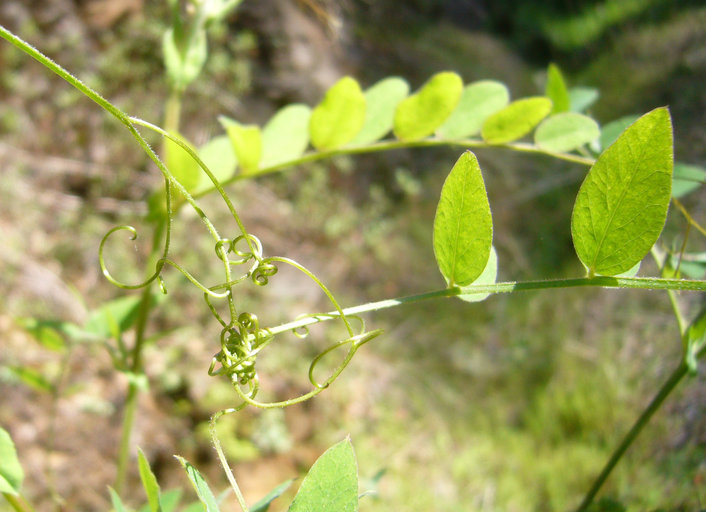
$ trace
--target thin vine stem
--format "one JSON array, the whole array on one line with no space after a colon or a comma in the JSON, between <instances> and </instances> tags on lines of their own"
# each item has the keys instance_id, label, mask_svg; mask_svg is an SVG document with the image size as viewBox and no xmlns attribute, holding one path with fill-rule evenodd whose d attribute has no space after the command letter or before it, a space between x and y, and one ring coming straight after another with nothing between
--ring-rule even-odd
<instances>
[{"instance_id":1,"label":"thin vine stem","mask_svg":"<svg viewBox=\"0 0 706 512\"><path fill-rule=\"evenodd\" d=\"M239 505L243 512L249 512L249 509L226 458L216 431L216 421L222 416L240 410L238 407L234 409L227 409L219 411L212 416L210 420L210 431L212 443L229 482L233 490Z\"/></svg>"},{"instance_id":2,"label":"thin vine stem","mask_svg":"<svg viewBox=\"0 0 706 512\"><path fill-rule=\"evenodd\" d=\"M512 282L507 282L485 285L470 285L462 289L457 287L449 288L408 296L368 303L343 309L342 314L347 315L354 315L362 313L376 311L427 300L473 294L491 294L559 288L586 287L597 287L631 289L662 290L706 291L706 280L687 280L647 277L643 278L637 277L628 278L624 277L615 277L598 276L590 278L581 278ZM312 315L268 329L273 334L278 334L321 322L339 318L340 314L337 310L319 315Z\"/></svg>"},{"instance_id":3,"label":"thin vine stem","mask_svg":"<svg viewBox=\"0 0 706 512\"><path fill-rule=\"evenodd\" d=\"M24 499L20 495L16 496L9 493L3 492L2 495L7 501L15 512L34 512L34 510L30 504Z\"/></svg>"},{"instance_id":4,"label":"thin vine stem","mask_svg":"<svg viewBox=\"0 0 706 512\"><path fill-rule=\"evenodd\" d=\"M631 429L625 436L620 444L614 451L601 472L594 482L575 512L585 512L591 504L599 491L627 450L639 435L655 413L666 399L676 387L684 376L688 373L688 367L683 360L662 386L649 404L638 418Z\"/></svg>"}]
</instances>

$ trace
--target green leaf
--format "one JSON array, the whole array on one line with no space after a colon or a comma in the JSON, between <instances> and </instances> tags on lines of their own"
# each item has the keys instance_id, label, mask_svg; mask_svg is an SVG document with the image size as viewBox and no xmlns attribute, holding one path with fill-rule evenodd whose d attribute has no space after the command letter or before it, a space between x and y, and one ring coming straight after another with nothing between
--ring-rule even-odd
<instances>
[{"instance_id":1,"label":"green leaf","mask_svg":"<svg viewBox=\"0 0 706 512\"><path fill-rule=\"evenodd\" d=\"M480 133L484 121L491 115L508 105L509 101L509 91L505 85L497 81L485 80L472 83L465 87L457 106L445 122L436 130L436 134L440 137L448 139L463 138Z\"/></svg>"},{"instance_id":2,"label":"green leaf","mask_svg":"<svg viewBox=\"0 0 706 512\"><path fill-rule=\"evenodd\" d=\"M18 323L40 343L44 347L53 351L62 351L66 345L64 338L54 326L61 323L49 321L41 321L34 318L18 319Z\"/></svg>"},{"instance_id":3,"label":"green leaf","mask_svg":"<svg viewBox=\"0 0 706 512\"><path fill-rule=\"evenodd\" d=\"M546 97L531 97L512 102L506 107L488 118L483 125L481 133L483 139L489 143L502 144L514 141L529 133L537 124L549 114L552 108L552 102Z\"/></svg>"},{"instance_id":4,"label":"green leaf","mask_svg":"<svg viewBox=\"0 0 706 512\"><path fill-rule=\"evenodd\" d=\"M193 31L188 39L180 36L182 32L178 34L173 28L169 28L164 34L162 39L164 62L169 81L175 88L182 90L199 75L207 58L208 51L206 33L204 29L198 29Z\"/></svg>"},{"instance_id":5,"label":"green leaf","mask_svg":"<svg viewBox=\"0 0 706 512\"><path fill-rule=\"evenodd\" d=\"M159 499L162 512L174 512L177 508L181 499L182 489L176 488L161 493ZM150 504L148 503L140 508L137 512L150 512ZM200 503L196 502L199 508L199 512L203 509Z\"/></svg>"},{"instance_id":6,"label":"green leaf","mask_svg":"<svg viewBox=\"0 0 706 512\"><path fill-rule=\"evenodd\" d=\"M536 145L545 150L559 153L572 151L599 138L601 133L598 124L591 118L574 112L564 112L545 119L537 128L534 135Z\"/></svg>"},{"instance_id":7,"label":"green leaf","mask_svg":"<svg viewBox=\"0 0 706 512\"><path fill-rule=\"evenodd\" d=\"M220 183L232 177L235 172L237 161L230 139L227 135L222 135L213 138L201 147L198 152L199 156ZM198 185L192 191L193 194L199 194L205 192L214 188L213 183L205 172L200 171L199 176L200 177Z\"/></svg>"},{"instance_id":8,"label":"green leaf","mask_svg":"<svg viewBox=\"0 0 706 512\"><path fill-rule=\"evenodd\" d=\"M433 236L433 248L439 268L449 287L469 285L478 278L485 268L489 258L492 242L492 219L485 186L477 159L472 152L467 151L460 157L447 177L443 186L434 221Z\"/></svg>"},{"instance_id":9,"label":"green leaf","mask_svg":"<svg viewBox=\"0 0 706 512\"><path fill-rule=\"evenodd\" d=\"M11 438L10 434L0 426L0 493L7 493L15 496L19 495L24 477L24 472L19 461L14 443Z\"/></svg>"},{"instance_id":10,"label":"green leaf","mask_svg":"<svg viewBox=\"0 0 706 512\"><path fill-rule=\"evenodd\" d=\"M463 90L463 83L461 77L452 72L441 72L431 77L418 92L402 101L396 109L394 120L394 135L401 140L414 140L421 139L433 133L449 116L459 103Z\"/></svg>"},{"instance_id":11,"label":"green leaf","mask_svg":"<svg viewBox=\"0 0 706 512\"><path fill-rule=\"evenodd\" d=\"M109 493L111 498L111 502L113 509L117 512L128 512L125 506L116 491L111 487L109 487Z\"/></svg>"},{"instance_id":12,"label":"green leaf","mask_svg":"<svg viewBox=\"0 0 706 512\"><path fill-rule=\"evenodd\" d=\"M494 247L491 246L489 257L485 267L477 279L472 282L469 286L476 285L490 285L496 283L498 266L497 258L497 254ZM458 297L458 298L467 302L479 302L484 300L491 294L487 293L475 293L470 290L466 294L465 287L461 287L462 293Z\"/></svg>"},{"instance_id":13,"label":"green leaf","mask_svg":"<svg viewBox=\"0 0 706 512\"><path fill-rule=\"evenodd\" d=\"M613 143L625 129L634 123L640 116L634 115L628 115L620 118L604 125L601 130L600 143L600 148L605 149Z\"/></svg>"},{"instance_id":14,"label":"green leaf","mask_svg":"<svg viewBox=\"0 0 706 512\"><path fill-rule=\"evenodd\" d=\"M165 164L176 180L188 191L192 190L199 184L201 171L197 163L188 152L175 142L166 137L164 141L165 155ZM173 135L189 146L192 150L196 151L194 147L185 139L181 135L174 133Z\"/></svg>"},{"instance_id":15,"label":"green leaf","mask_svg":"<svg viewBox=\"0 0 706 512\"><path fill-rule=\"evenodd\" d=\"M198 470L185 459L179 456L175 456L184 469L196 492L199 499L205 508L206 512L218 512L219 508L215 497L203 477Z\"/></svg>"},{"instance_id":16,"label":"green leaf","mask_svg":"<svg viewBox=\"0 0 706 512\"><path fill-rule=\"evenodd\" d=\"M553 114L570 111L570 98L568 90L561 72L555 64L551 63L548 68L546 85L545 90L545 96L551 100L553 105L551 112Z\"/></svg>"},{"instance_id":17,"label":"green leaf","mask_svg":"<svg viewBox=\"0 0 706 512\"><path fill-rule=\"evenodd\" d=\"M706 308L704 308L690 325L685 334L685 362L689 370L692 374L696 374L697 370L698 360L700 353L706 346Z\"/></svg>"},{"instance_id":18,"label":"green leaf","mask_svg":"<svg viewBox=\"0 0 706 512\"><path fill-rule=\"evenodd\" d=\"M255 125L243 125L225 116L220 116L219 121L226 131L235 155L243 173L249 173L257 171L262 155L262 135L259 127Z\"/></svg>"},{"instance_id":19,"label":"green leaf","mask_svg":"<svg viewBox=\"0 0 706 512\"><path fill-rule=\"evenodd\" d=\"M294 479L290 479L280 484L276 487L264 497L255 504L250 507L250 512L267 512L271 503L277 498L281 496L291 485L294 481Z\"/></svg>"},{"instance_id":20,"label":"green leaf","mask_svg":"<svg viewBox=\"0 0 706 512\"><path fill-rule=\"evenodd\" d=\"M681 163L676 163L674 167L674 171L672 189L672 197L679 198L701 187L706 181L706 170L697 166Z\"/></svg>"},{"instance_id":21,"label":"green leaf","mask_svg":"<svg viewBox=\"0 0 706 512\"><path fill-rule=\"evenodd\" d=\"M409 85L404 79L397 77L390 77L380 81L365 91L366 109L365 121L361 130L350 143L356 145L365 145L379 140L392 130L396 108L409 94Z\"/></svg>"},{"instance_id":22,"label":"green leaf","mask_svg":"<svg viewBox=\"0 0 706 512\"><path fill-rule=\"evenodd\" d=\"M26 385L31 388L38 391L50 393L54 391L54 386L38 371L31 368L18 366L7 366L8 371Z\"/></svg>"},{"instance_id":23,"label":"green leaf","mask_svg":"<svg viewBox=\"0 0 706 512\"><path fill-rule=\"evenodd\" d=\"M658 108L643 116L631 126L607 149L600 155L582 184L573 210L571 226L572 235L577 254L582 262L589 270L589 274L616 275L628 270L642 259L658 239L664 225L671 196L673 158L672 129L669 113L666 108Z\"/></svg>"},{"instance_id":24,"label":"green leaf","mask_svg":"<svg viewBox=\"0 0 706 512\"><path fill-rule=\"evenodd\" d=\"M294 104L285 107L276 113L263 129L262 136L262 160L260 164L260 170L299 158L304 152L309 142L309 135L308 126L311 113L311 109L305 104Z\"/></svg>"},{"instance_id":25,"label":"green leaf","mask_svg":"<svg viewBox=\"0 0 706 512\"><path fill-rule=\"evenodd\" d=\"M580 113L584 112L594 104L599 99L599 91L594 88L577 86L579 87L573 87L569 90L570 110L574 112Z\"/></svg>"},{"instance_id":26,"label":"green leaf","mask_svg":"<svg viewBox=\"0 0 706 512\"><path fill-rule=\"evenodd\" d=\"M99 309L91 311L86 322L84 329L87 332L101 338L109 338L114 336L112 326L117 326L120 333L127 331L133 325L137 318L141 300L141 295L129 295L112 300L103 304Z\"/></svg>"},{"instance_id":27,"label":"green leaf","mask_svg":"<svg viewBox=\"0 0 706 512\"><path fill-rule=\"evenodd\" d=\"M336 149L351 141L360 131L364 124L366 116L366 99L357 81L350 77L343 77L327 91L323 100L312 112L309 123L309 127L312 145L320 151Z\"/></svg>"},{"instance_id":28,"label":"green leaf","mask_svg":"<svg viewBox=\"0 0 706 512\"><path fill-rule=\"evenodd\" d=\"M314 464L304 479L294 500L289 508L289 512L321 512L325 511L348 512L358 511L358 486L357 465L351 441L347 438L328 449Z\"/></svg>"},{"instance_id":29,"label":"green leaf","mask_svg":"<svg viewBox=\"0 0 706 512\"><path fill-rule=\"evenodd\" d=\"M156 478L150 467L148 462L142 450L138 448L138 464L139 472L143 487L146 493L148 500L149 508L151 512L161 512L162 510L160 502L160 489Z\"/></svg>"}]
</instances>

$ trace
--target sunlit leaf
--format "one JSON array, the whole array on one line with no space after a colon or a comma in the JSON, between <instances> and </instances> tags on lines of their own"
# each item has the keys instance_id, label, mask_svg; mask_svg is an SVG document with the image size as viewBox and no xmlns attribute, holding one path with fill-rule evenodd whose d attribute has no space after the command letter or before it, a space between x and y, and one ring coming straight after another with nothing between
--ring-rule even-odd
<instances>
[{"instance_id":1,"label":"sunlit leaf","mask_svg":"<svg viewBox=\"0 0 706 512\"><path fill-rule=\"evenodd\" d=\"M459 103L463 90L463 83L461 77L452 72L441 72L431 77L418 92L407 98L398 105L394 119L394 135L401 140L414 140L423 138L433 133L449 116Z\"/></svg>"},{"instance_id":2,"label":"sunlit leaf","mask_svg":"<svg viewBox=\"0 0 706 512\"><path fill-rule=\"evenodd\" d=\"M366 99L357 81L350 77L343 77L327 91L323 100L312 112L309 123L309 127L312 145L319 150L328 150L335 149L348 143L359 133L365 121L366 115Z\"/></svg>"},{"instance_id":3,"label":"sunlit leaf","mask_svg":"<svg viewBox=\"0 0 706 512\"><path fill-rule=\"evenodd\" d=\"M230 178L234 175L236 169L237 161L230 139L227 135L220 135L210 140L199 149L199 156L211 172L220 183ZM214 188L214 184L205 172L200 171L200 179L199 183L192 192L194 194L199 194Z\"/></svg>"},{"instance_id":4,"label":"sunlit leaf","mask_svg":"<svg viewBox=\"0 0 706 512\"><path fill-rule=\"evenodd\" d=\"M485 120L491 115L509 104L509 93L507 87L499 82L487 80L472 83L465 87L457 106L448 118L436 131L438 136L450 139L467 137L479 133Z\"/></svg>"},{"instance_id":5,"label":"sunlit leaf","mask_svg":"<svg viewBox=\"0 0 706 512\"><path fill-rule=\"evenodd\" d=\"M467 151L457 161L443 185L434 221L433 236L433 248L439 268L449 287L469 285L477 279L485 268L488 261L492 242L492 219L485 186L477 159L473 153Z\"/></svg>"},{"instance_id":6,"label":"sunlit leaf","mask_svg":"<svg viewBox=\"0 0 706 512\"><path fill-rule=\"evenodd\" d=\"M168 169L180 184L188 191L192 190L199 184L201 171L197 163L188 152L175 142L166 137L164 141L165 156L164 160ZM178 134L173 134L193 150L196 150L189 142Z\"/></svg>"},{"instance_id":7,"label":"sunlit leaf","mask_svg":"<svg viewBox=\"0 0 706 512\"><path fill-rule=\"evenodd\" d=\"M111 487L108 488L111 499L111 503L115 512L127 512L127 510L121 499L115 490Z\"/></svg>"},{"instance_id":8,"label":"sunlit leaf","mask_svg":"<svg viewBox=\"0 0 706 512\"><path fill-rule=\"evenodd\" d=\"M321 511L354 512L358 510L358 487L357 464L353 448L348 438L334 445L318 458L302 482L301 486L294 500L289 508L289 512L317 512Z\"/></svg>"},{"instance_id":9,"label":"sunlit leaf","mask_svg":"<svg viewBox=\"0 0 706 512\"><path fill-rule=\"evenodd\" d=\"M262 155L262 137L260 129L257 125L243 125L234 120L230 119L225 116L220 116L219 121L226 131L242 173L248 173L257 171Z\"/></svg>"},{"instance_id":10,"label":"sunlit leaf","mask_svg":"<svg viewBox=\"0 0 706 512\"><path fill-rule=\"evenodd\" d=\"M66 345L64 338L60 333L55 326L61 326L60 322L41 321L34 318L23 318L16 321L28 332L44 347L53 351L62 351Z\"/></svg>"},{"instance_id":11,"label":"sunlit leaf","mask_svg":"<svg viewBox=\"0 0 706 512\"><path fill-rule=\"evenodd\" d=\"M681 163L676 163L674 167L674 171L672 189L672 197L679 198L701 187L706 181L706 169L697 166Z\"/></svg>"},{"instance_id":12,"label":"sunlit leaf","mask_svg":"<svg viewBox=\"0 0 706 512\"><path fill-rule=\"evenodd\" d=\"M350 143L357 145L365 145L379 140L392 130L395 112L398 105L409 93L409 85L404 79L397 77L389 77L378 82L365 91L366 107L366 115L363 127Z\"/></svg>"},{"instance_id":13,"label":"sunlit leaf","mask_svg":"<svg viewBox=\"0 0 706 512\"><path fill-rule=\"evenodd\" d=\"M551 112L553 114L570 111L570 98L565 81L560 70L555 64L551 63L548 68L546 85L545 90L545 96L551 100L553 105Z\"/></svg>"},{"instance_id":14,"label":"sunlit leaf","mask_svg":"<svg viewBox=\"0 0 706 512\"><path fill-rule=\"evenodd\" d=\"M634 123L640 116L635 115L629 115L610 122L602 126L600 140L600 147L604 149L611 145L625 129Z\"/></svg>"},{"instance_id":15,"label":"sunlit leaf","mask_svg":"<svg viewBox=\"0 0 706 512\"><path fill-rule=\"evenodd\" d=\"M483 125L481 133L484 140L490 143L501 144L516 140L526 135L543 119L549 114L552 108L552 102L546 97L532 97L515 101L488 118Z\"/></svg>"},{"instance_id":16,"label":"sunlit leaf","mask_svg":"<svg viewBox=\"0 0 706 512\"><path fill-rule=\"evenodd\" d=\"M138 448L138 468L143 487L147 496L149 508L151 512L161 512L160 495L160 489L155 476L150 467L148 462L141 449Z\"/></svg>"},{"instance_id":17,"label":"sunlit leaf","mask_svg":"<svg viewBox=\"0 0 706 512\"><path fill-rule=\"evenodd\" d=\"M598 125L592 118L574 112L564 112L550 117L541 122L534 133L535 144L545 150L555 152L568 152L574 150L599 138L600 134L600 129Z\"/></svg>"},{"instance_id":18,"label":"sunlit leaf","mask_svg":"<svg viewBox=\"0 0 706 512\"><path fill-rule=\"evenodd\" d=\"M262 169L270 167L299 158L307 148L309 141L309 132L308 128L311 110L306 104L294 104L283 108L264 126L262 133L262 160L259 167Z\"/></svg>"},{"instance_id":19,"label":"sunlit leaf","mask_svg":"<svg viewBox=\"0 0 706 512\"><path fill-rule=\"evenodd\" d=\"M497 255L494 247L491 247L490 253L485 267L479 276L468 286L479 285L486 285L495 284L497 277L498 266ZM487 293L474 293L469 288L467 294L465 287L461 287L462 293L458 297L458 298L467 302L479 302L484 300L491 294Z\"/></svg>"},{"instance_id":20,"label":"sunlit leaf","mask_svg":"<svg viewBox=\"0 0 706 512\"><path fill-rule=\"evenodd\" d=\"M198 470L185 459L179 456L175 456L184 469L196 492L199 499L204 506L206 512L218 512L219 509L217 501L205 480Z\"/></svg>"},{"instance_id":21,"label":"sunlit leaf","mask_svg":"<svg viewBox=\"0 0 706 512\"><path fill-rule=\"evenodd\" d=\"M581 113L585 112L589 108L599 99L599 90L594 88L577 86L570 89L569 90L570 110L574 112Z\"/></svg>"},{"instance_id":22,"label":"sunlit leaf","mask_svg":"<svg viewBox=\"0 0 706 512\"><path fill-rule=\"evenodd\" d=\"M577 254L591 274L616 275L626 271L642 260L658 238L664 225L671 194L673 155L671 120L667 108L659 108L643 116L626 130L613 144L600 155L582 184L573 210L571 226L572 235Z\"/></svg>"},{"instance_id":23,"label":"sunlit leaf","mask_svg":"<svg viewBox=\"0 0 706 512\"><path fill-rule=\"evenodd\" d=\"M291 485L295 481L291 479L280 484L276 487L264 497L255 504L250 507L250 512L267 512L271 503L276 499L282 495Z\"/></svg>"},{"instance_id":24,"label":"sunlit leaf","mask_svg":"<svg viewBox=\"0 0 706 512\"><path fill-rule=\"evenodd\" d=\"M18 458L14 443L9 433L0 426L0 493L7 493L15 496L19 494L24 477L24 472Z\"/></svg>"}]
</instances>

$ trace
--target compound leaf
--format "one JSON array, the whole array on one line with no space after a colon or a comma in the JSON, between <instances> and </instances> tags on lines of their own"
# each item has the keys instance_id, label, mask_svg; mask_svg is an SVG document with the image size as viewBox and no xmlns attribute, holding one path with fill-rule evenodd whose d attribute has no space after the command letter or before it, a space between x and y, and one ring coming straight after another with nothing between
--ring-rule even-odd
<instances>
[{"instance_id":1,"label":"compound leaf","mask_svg":"<svg viewBox=\"0 0 706 512\"><path fill-rule=\"evenodd\" d=\"M549 98L552 101L553 105L551 113L554 114L562 112L566 112L570 110L570 99L569 92L561 72L555 64L551 63L548 68L546 85L545 90L545 96Z\"/></svg>"},{"instance_id":2,"label":"compound leaf","mask_svg":"<svg viewBox=\"0 0 706 512\"><path fill-rule=\"evenodd\" d=\"M581 114L570 112L564 112L552 116L544 120L537 128L534 135L535 144L545 150L555 152L566 152L574 150L599 138L601 130L595 120Z\"/></svg>"},{"instance_id":3,"label":"compound leaf","mask_svg":"<svg viewBox=\"0 0 706 512\"><path fill-rule=\"evenodd\" d=\"M531 97L512 102L506 107L489 117L483 125L481 133L483 139L489 143L502 144L516 140L527 134L543 119L551 112L552 106L551 100L545 97Z\"/></svg>"},{"instance_id":4,"label":"compound leaf","mask_svg":"<svg viewBox=\"0 0 706 512\"><path fill-rule=\"evenodd\" d=\"M590 273L613 276L627 271L642 259L658 239L664 225L671 194L673 159L672 130L670 115L666 108L658 108L641 117L632 125L608 148L600 155L582 184L572 214L571 231L577 254Z\"/></svg>"},{"instance_id":5,"label":"compound leaf","mask_svg":"<svg viewBox=\"0 0 706 512\"><path fill-rule=\"evenodd\" d=\"M219 121L226 131L229 140L241 169L241 173L249 173L257 171L262 155L262 138L260 128L255 125L244 125L225 116L220 116Z\"/></svg>"},{"instance_id":6,"label":"compound leaf","mask_svg":"<svg viewBox=\"0 0 706 512\"><path fill-rule=\"evenodd\" d=\"M485 186L477 159L472 152L467 151L458 160L452 169L443 186L434 221L433 238L433 248L439 268L449 287L469 285L477 279L485 268L488 261L492 242L492 219Z\"/></svg>"},{"instance_id":7,"label":"compound leaf","mask_svg":"<svg viewBox=\"0 0 706 512\"><path fill-rule=\"evenodd\" d=\"M309 132L308 127L312 109L305 104L293 104L285 107L276 113L264 127L262 133L262 159L259 167L262 169L270 167L299 158L307 148L309 141Z\"/></svg>"},{"instance_id":8,"label":"compound leaf","mask_svg":"<svg viewBox=\"0 0 706 512\"><path fill-rule=\"evenodd\" d=\"M418 92L402 101L396 109L394 120L394 135L401 140L415 140L423 138L433 133L449 116L456 107L461 97L463 90L463 83L460 76L452 72L441 72L431 77Z\"/></svg>"},{"instance_id":9,"label":"compound leaf","mask_svg":"<svg viewBox=\"0 0 706 512\"><path fill-rule=\"evenodd\" d=\"M7 493L15 496L19 494L24 476L24 472L19 461L14 444L9 433L0 426L0 493Z\"/></svg>"},{"instance_id":10,"label":"compound leaf","mask_svg":"<svg viewBox=\"0 0 706 512\"><path fill-rule=\"evenodd\" d=\"M396 108L409 93L410 86L404 79L397 77L390 77L380 81L365 91L366 109L365 121L361 130L350 143L358 145L365 145L379 140L392 130Z\"/></svg>"},{"instance_id":11,"label":"compound leaf","mask_svg":"<svg viewBox=\"0 0 706 512\"><path fill-rule=\"evenodd\" d=\"M360 131L365 121L366 113L366 99L357 81L350 77L343 77L327 91L323 100L313 111L310 118L309 127L312 145L319 150L328 150L335 149L351 141Z\"/></svg>"},{"instance_id":12,"label":"compound leaf","mask_svg":"<svg viewBox=\"0 0 706 512\"><path fill-rule=\"evenodd\" d=\"M437 135L444 138L464 138L479 133L484 121L491 115L509 104L509 93L507 87L500 82L489 80L483 80L471 84L465 87L457 106L445 122L436 131Z\"/></svg>"},{"instance_id":13,"label":"compound leaf","mask_svg":"<svg viewBox=\"0 0 706 512\"><path fill-rule=\"evenodd\" d=\"M357 464L351 441L347 438L331 447L318 458L304 479L298 492L289 508L289 512L316 512L321 511L354 512L358 511L358 485Z\"/></svg>"}]
</instances>

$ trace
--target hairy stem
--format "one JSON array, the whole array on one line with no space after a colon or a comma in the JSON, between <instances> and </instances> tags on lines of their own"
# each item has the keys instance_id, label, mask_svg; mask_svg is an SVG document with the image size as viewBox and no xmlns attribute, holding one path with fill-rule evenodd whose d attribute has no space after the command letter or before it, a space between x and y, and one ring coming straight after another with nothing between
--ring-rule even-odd
<instances>
[{"instance_id":1,"label":"hairy stem","mask_svg":"<svg viewBox=\"0 0 706 512\"><path fill-rule=\"evenodd\" d=\"M669 395L675 388L688 371L687 365L682 361L662 386L619 445L615 450L579 506L576 512L585 512L591 504L599 491L617 464L630 446L639 435L642 430Z\"/></svg>"},{"instance_id":2,"label":"hairy stem","mask_svg":"<svg viewBox=\"0 0 706 512\"><path fill-rule=\"evenodd\" d=\"M210 432L213 446L217 453L220 462L223 468L229 482L233 490L239 505L243 512L249 512L249 509L226 458L216 431L216 421L222 416L229 413L238 411L235 409L226 409L216 413L211 417L210 424Z\"/></svg>"}]
</instances>

